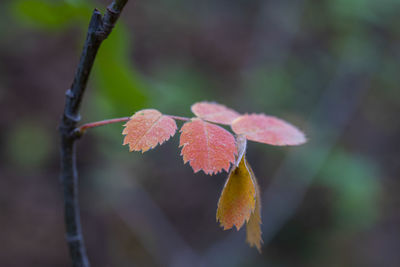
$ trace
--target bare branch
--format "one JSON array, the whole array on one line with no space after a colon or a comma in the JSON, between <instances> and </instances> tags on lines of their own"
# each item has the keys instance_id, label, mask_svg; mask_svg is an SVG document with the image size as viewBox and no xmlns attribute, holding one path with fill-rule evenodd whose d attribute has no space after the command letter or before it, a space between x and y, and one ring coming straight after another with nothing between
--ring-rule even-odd
<instances>
[{"instance_id":1,"label":"bare branch","mask_svg":"<svg viewBox=\"0 0 400 267\"><path fill-rule=\"evenodd\" d=\"M69 248L71 259L74 267L88 267L90 266L86 251L82 234L78 198L78 180L76 164L76 151L75 142L80 136L75 133L76 124L80 121L79 111L83 96L86 88L90 73L96 57L97 52L102 42L107 38L118 19L121 12L128 0L114 0L108 7L103 18L98 10L94 10L89 26L86 39L80 59L71 88L67 90L64 112L59 127L61 139L61 180L63 185L66 233L66 238Z\"/></svg>"}]
</instances>

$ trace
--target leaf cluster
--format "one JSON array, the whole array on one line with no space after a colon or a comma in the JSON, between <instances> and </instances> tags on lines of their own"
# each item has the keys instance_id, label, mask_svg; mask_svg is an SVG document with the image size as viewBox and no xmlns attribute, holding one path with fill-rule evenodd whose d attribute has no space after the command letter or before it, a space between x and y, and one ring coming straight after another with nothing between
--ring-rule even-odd
<instances>
[{"instance_id":1,"label":"leaf cluster","mask_svg":"<svg viewBox=\"0 0 400 267\"><path fill-rule=\"evenodd\" d=\"M224 229L230 229L235 225L238 231L246 222L247 236L247 242L261 251L261 214L260 191L253 171L245 157L247 140L278 146L291 145L299 145L305 143L306 139L303 133L295 127L287 122L275 117L262 114L241 114L220 104L207 102L200 102L192 105L191 109L195 116L191 119L176 116L166 115L155 109L146 109L136 112L126 123L122 133L125 137L122 145L128 145L130 151L147 151L168 140L176 134L178 128L175 119L186 121L180 129L180 141L181 153L184 163L189 163L195 173L201 170L205 173L211 175L218 173L223 170L230 172L221 194L218 205L216 218ZM235 135L216 124L229 125Z\"/></svg>"}]
</instances>

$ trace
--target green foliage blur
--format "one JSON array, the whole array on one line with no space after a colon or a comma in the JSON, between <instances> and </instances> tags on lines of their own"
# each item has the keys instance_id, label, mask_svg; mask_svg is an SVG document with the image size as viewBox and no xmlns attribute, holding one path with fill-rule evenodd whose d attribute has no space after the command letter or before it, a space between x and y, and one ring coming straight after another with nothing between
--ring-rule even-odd
<instances>
[{"instance_id":1,"label":"green foliage blur","mask_svg":"<svg viewBox=\"0 0 400 267\"><path fill-rule=\"evenodd\" d=\"M400 104L400 0L330 0L274 1L270 0L138 1L129 2L113 32L100 48L82 106L82 121L87 122L131 115L142 108L155 108L167 114L190 116L190 104L201 100L217 101L243 113L265 113L282 118L296 125L307 134L309 142L301 147L272 147L250 142L247 154L263 191L263 254L245 246L243 233L223 231L215 221L216 204L227 174L212 177L194 173L181 159L177 136L165 144L144 154L130 153L122 145L121 125L111 125L91 130L79 141L78 152L83 228L92 266L400 266L399 214ZM1 113L0 154L0 226L6 230L0 251L0 266L70 266L64 240L61 189L57 179L59 167L56 127L64 104L64 93L72 81L92 11L96 7L103 12L109 1L69 0L11 0L0 3L4 15L0 19L0 94Z\"/></svg>"},{"instance_id":2,"label":"green foliage blur","mask_svg":"<svg viewBox=\"0 0 400 267\"><path fill-rule=\"evenodd\" d=\"M144 107L148 100L148 96L145 83L138 75L128 58L130 50L129 34L122 23L115 30L106 43L105 43L96 59L96 66L94 69L94 83L99 91L98 100L101 104L103 98L107 99L106 107L112 116L124 116ZM21 0L13 2L12 9L16 17L23 22L29 27L40 30L64 31L73 25L78 26L83 34L87 27L87 22L91 15L94 4L89 1L78 0L62 1Z\"/></svg>"}]
</instances>

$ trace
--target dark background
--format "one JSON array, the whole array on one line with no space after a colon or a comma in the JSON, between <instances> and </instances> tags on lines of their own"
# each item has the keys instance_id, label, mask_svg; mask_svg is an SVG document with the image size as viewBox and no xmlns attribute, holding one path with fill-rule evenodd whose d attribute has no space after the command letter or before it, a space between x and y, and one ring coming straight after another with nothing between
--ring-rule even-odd
<instances>
[{"instance_id":1,"label":"dark background","mask_svg":"<svg viewBox=\"0 0 400 267\"><path fill-rule=\"evenodd\" d=\"M87 122L129 115L142 108L155 108L167 114L190 116L190 104L203 100L216 101L242 112L262 112L282 118L296 125L308 135L309 143L299 147L274 147L250 142L247 155L261 186L264 244L262 254L246 245L244 231L223 231L215 221L216 206L226 175L207 176L201 173L194 174L188 164L184 165L178 147L178 137L144 154L128 152L128 148L122 146L121 123L90 130L78 144L78 159L83 230L92 266L342 266L400 267L400 63L400 1L396 0L234 0L193 1L175 0L135 0L128 3L115 30L100 50L82 106L82 121ZM71 84L91 12L95 6L104 11L107 1L68 0L62 1L28 0L4 1L0 2L0 257L0 266L70 266L64 235L62 193L59 181L59 155L57 126L63 109L65 92Z\"/></svg>"}]
</instances>

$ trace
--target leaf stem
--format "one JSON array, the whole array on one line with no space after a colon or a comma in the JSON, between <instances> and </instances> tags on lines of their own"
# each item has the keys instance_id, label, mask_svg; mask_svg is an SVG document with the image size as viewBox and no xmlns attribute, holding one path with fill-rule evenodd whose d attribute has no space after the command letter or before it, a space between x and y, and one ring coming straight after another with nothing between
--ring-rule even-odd
<instances>
[{"instance_id":1,"label":"leaf stem","mask_svg":"<svg viewBox=\"0 0 400 267\"><path fill-rule=\"evenodd\" d=\"M79 127L75 130L75 133L80 136L81 135L83 135L87 129L93 128L106 125L115 123L128 121L131 118L129 117L123 117L119 118L116 118L110 119L94 122L84 124ZM191 119L190 118L178 116L170 115L164 115L173 119L183 121L188 121Z\"/></svg>"},{"instance_id":2,"label":"leaf stem","mask_svg":"<svg viewBox=\"0 0 400 267\"><path fill-rule=\"evenodd\" d=\"M189 121L190 119L190 118L178 116L170 115L165 115L168 116L173 119L178 120L185 121Z\"/></svg>"},{"instance_id":3,"label":"leaf stem","mask_svg":"<svg viewBox=\"0 0 400 267\"><path fill-rule=\"evenodd\" d=\"M117 118L105 120L94 122L84 124L77 129L77 130L79 134L83 134L86 130L92 128L115 123L128 121L130 117L120 117L122 118Z\"/></svg>"}]
</instances>

